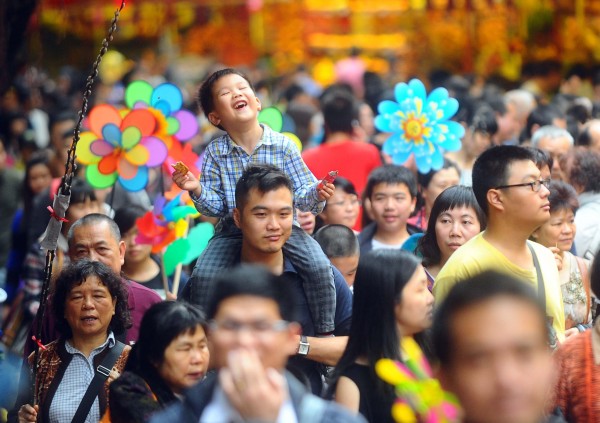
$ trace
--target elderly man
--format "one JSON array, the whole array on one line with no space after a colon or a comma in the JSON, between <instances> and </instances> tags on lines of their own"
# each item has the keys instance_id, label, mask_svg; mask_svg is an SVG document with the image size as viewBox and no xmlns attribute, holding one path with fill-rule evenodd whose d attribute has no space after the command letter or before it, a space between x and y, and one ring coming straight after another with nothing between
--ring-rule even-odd
<instances>
[{"instance_id":1,"label":"elderly man","mask_svg":"<svg viewBox=\"0 0 600 423\"><path fill-rule=\"evenodd\" d=\"M280 276L275 276L262 266L245 264L223 274L215 283L215 288L208 307L209 337L212 346L211 360L218 373L196 385L184 394L183 401L155 415L150 422L209 423L254 422L300 423L339 422L363 422L362 416L354 416L334 403L328 402L309 393L285 368L288 357L295 354L301 329L296 316L296 302L286 281ZM265 244L274 243L275 239L264 239Z\"/></svg>"},{"instance_id":2,"label":"elderly man","mask_svg":"<svg viewBox=\"0 0 600 423\"><path fill-rule=\"evenodd\" d=\"M68 247L69 257L73 262L85 258L95 261L99 261L110 267L115 273L120 274L126 247L115 222L110 218L102 214L95 213L85 216L73 223L68 233ZM123 283L127 284L128 294L128 304L133 324L125 333L115 334L118 339L127 344L134 344L138 337L139 328L143 314L153 304L161 301L160 297L153 291L135 282L123 279ZM42 342L46 344L57 338L58 334L55 329L54 323L49 314L44 316L42 324ZM24 349L26 358L36 345L30 341ZM39 324L40 315L38 314L32 325L31 332L34 335Z\"/></svg>"},{"instance_id":3,"label":"elderly man","mask_svg":"<svg viewBox=\"0 0 600 423\"><path fill-rule=\"evenodd\" d=\"M564 180L565 178L560 166L561 158L567 154L574 146L574 140L571 134L565 129L550 125L545 125L547 126L540 127L533 135L531 140L532 146L540 149L548 153L553 160L551 172L552 179Z\"/></svg>"}]
</instances>

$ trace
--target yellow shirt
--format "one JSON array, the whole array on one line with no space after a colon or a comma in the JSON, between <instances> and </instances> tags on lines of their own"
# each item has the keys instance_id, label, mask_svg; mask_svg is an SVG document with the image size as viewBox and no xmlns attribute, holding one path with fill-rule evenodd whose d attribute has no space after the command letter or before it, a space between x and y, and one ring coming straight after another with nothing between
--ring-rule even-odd
<instances>
[{"instance_id":1,"label":"yellow shirt","mask_svg":"<svg viewBox=\"0 0 600 423\"><path fill-rule=\"evenodd\" d=\"M442 301L446 296L451 288L459 281L476 275L486 270L495 270L529 282L537 289L537 274L535 268L524 269L512 263L497 249L484 239L482 232L471 239L455 252L440 271L434 282L433 293L437 303ZM546 314L553 319L553 326L556 331L559 341L564 340L565 324L564 311L558 271L554 257L551 251L545 247L534 242L526 241L533 247L539 262L543 277L546 297Z\"/></svg>"}]
</instances>

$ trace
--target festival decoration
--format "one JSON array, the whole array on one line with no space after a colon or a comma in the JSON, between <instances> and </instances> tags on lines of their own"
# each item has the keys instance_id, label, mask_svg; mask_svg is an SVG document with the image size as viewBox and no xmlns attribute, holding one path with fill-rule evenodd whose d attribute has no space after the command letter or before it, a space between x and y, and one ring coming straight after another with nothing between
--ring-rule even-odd
<instances>
[{"instance_id":1,"label":"festival decoration","mask_svg":"<svg viewBox=\"0 0 600 423\"><path fill-rule=\"evenodd\" d=\"M268 107L261 110L258 115L258 119L259 123L267 124L271 129L276 132L280 132L295 143L299 151L302 151L302 143L298 137L294 134L290 132L281 132L283 127L284 118L281 112L278 108L274 107Z\"/></svg>"},{"instance_id":2,"label":"festival decoration","mask_svg":"<svg viewBox=\"0 0 600 423\"><path fill-rule=\"evenodd\" d=\"M110 187L118 180L127 191L140 191L146 187L148 180L148 168L159 166L165 161L168 152L164 132L165 121L162 115L149 109L125 110L120 111L109 105L103 104L93 108L89 115L89 122L90 131L81 134L80 147L77 158L82 163L86 165L86 178L93 187L99 189Z\"/></svg>"},{"instance_id":3,"label":"festival decoration","mask_svg":"<svg viewBox=\"0 0 600 423\"><path fill-rule=\"evenodd\" d=\"M141 217L137 219L136 223L138 230L138 234L135 239L136 243L152 245L152 253L156 254L162 252L164 248L177 239L182 237L187 231L188 224L185 218L189 215L198 215L197 210L192 206L187 205L181 206L180 201L181 193L173 199L167 202L166 198L160 195L156 197L153 210L148 212Z\"/></svg>"},{"instance_id":4,"label":"festival decoration","mask_svg":"<svg viewBox=\"0 0 600 423\"><path fill-rule=\"evenodd\" d=\"M191 112L181 108L183 104L183 97L179 88L173 84L169 83L164 83L154 88L148 82L141 80L137 80L128 85L125 92L125 105L131 109L145 109L152 108L158 110L165 117L167 124L166 131L167 135L175 137L179 141L184 142L189 140L198 133L199 126L195 115Z\"/></svg>"},{"instance_id":5,"label":"festival decoration","mask_svg":"<svg viewBox=\"0 0 600 423\"><path fill-rule=\"evenodd\" d=\"M395 421L405 423L415 422L440 423L457 421L459 413L459 405L457 399L451 394L442 389L438 380L431 377L431 369L421 350L412 337L405 337L402 341L402 349L406 356L404 363L388 359L381 359L377 361L375 368L377 375L386 382L394 386L397 394L397 399L392 408L392 416Z\"/></svg>"},{"instance_id":6,"label":"festival decoration","mask_svg":"<svg viewBox=\"0 0 600 423\"><path fill-rule=\"evenodd\" d=\"M443 151L458 151L461 147L461 140L465 132L463 126L456 122L449 120L458 110L459 105L456 99L449 97L448 91L444 88L436 88L427 96L425 87L419 79L413 79L408 83L398 83L395 88L395 98L397 102L385 100L378 104L379 115L375 117L375 126L379 131L393 133L383 144L383 152L390 155L394 163L399 164L406 162L410 154L414 154L418 170L422 173L428 173L431 169L440 170L443 165Z\"/></svg>"}]
</instances>

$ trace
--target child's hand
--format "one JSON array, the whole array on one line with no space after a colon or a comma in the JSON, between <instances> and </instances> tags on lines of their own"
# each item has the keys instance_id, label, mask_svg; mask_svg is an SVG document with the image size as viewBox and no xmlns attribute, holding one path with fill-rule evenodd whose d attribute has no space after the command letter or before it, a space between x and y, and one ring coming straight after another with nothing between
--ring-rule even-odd
<instances>
[{"instance_id":1,"label":"child's hand","mask_svg":"<svg viewBox=\"0 0 600 423\"><path fill-rule=\"evenodd\" d=\"M188 172L184 174L177 170L176 169L172 175L173 182L181 189L193 192L196 196L200 196L200 184L198 179L194 176L192 172L188 171Z\"/></svg>"},{"instance_id":2,"label":"child's hand","mask_svg":"<svg viewBox=\"0 0 600 423\"><path fill-rule=\"evenodd\" d=\"M317 188L318 197L319 201L325 201L329 199L334 193L335 189L335 185L331 183L324 183L323 182L321 190Z\"/></svg>"}]
</instances>

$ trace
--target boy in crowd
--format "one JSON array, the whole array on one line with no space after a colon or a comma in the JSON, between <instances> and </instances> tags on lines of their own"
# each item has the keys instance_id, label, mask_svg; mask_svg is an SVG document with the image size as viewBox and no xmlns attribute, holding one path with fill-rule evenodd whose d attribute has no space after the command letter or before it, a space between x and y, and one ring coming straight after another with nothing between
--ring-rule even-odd
<instances>
[{"instance_id":1,"label":"boy in crowd","mask_svg":"<svg viewBox=\"0 0 600 423\"><path fill-rule=\"evenodd\" d=\"M321 212L326 200L334 193L334 185L318 181L306 166L293 142L284 136L259 123L257 117L262 106L249 80L244 74L233 69L224 69L215 72L208 77L199 90L199 102L209 122L228 133L211 142L206 150L200 180L189 171L183 172L177 169L173 174L173 181L181 188L189 191L197 209L205 215L221 218L213 238L197 262L189 282L191 289L206 293L201 295L202 305L206 309L211 285L216 276L234 263L241 245L241 233L233 223L231 216L235 207L235 187L244 170L251 164L264 163L272 164L283 170L293 182L295 206L299 209L317 214ZM286 255L303 275L303 286L316 327L317 333L324 336L332 333L334 329L335 290L331 265L316 242L295 224L292 234L285 246ZM253 212L259 217L263 211L258 208Z\"/></svg>"},{"instance_id":2,"label":"boy in crowd","mask_svg":"<svg viewBox=\"0 0 600 423\"><path fill-rule=\"evenodd\" d=\"M373 249L400 249L409 236L422 231L418 228L407 223L409 216L414 212L416 204L417 186L416 180L411 171L404 167L395 165L385 165L375 169L369 176L363 196L365 209L374 221L365 226L358 236L361 255Z\"/></svg>"},{"instance_id":3,"label":"boy in crowd","mask_svg":"<svg viewBox=\"0 0 600 423\"><path fill-rule=\"evenodd\" d=\"M353 286L360 256L360 250L357 238L355 234L351 229L344 225L338 224L331 224L320 228L314 236L326 255L334 266L339 270L350 288Z\"/></svg>"}]
</instances>

